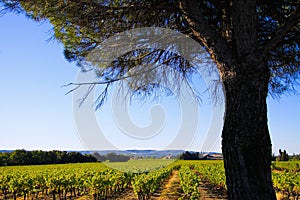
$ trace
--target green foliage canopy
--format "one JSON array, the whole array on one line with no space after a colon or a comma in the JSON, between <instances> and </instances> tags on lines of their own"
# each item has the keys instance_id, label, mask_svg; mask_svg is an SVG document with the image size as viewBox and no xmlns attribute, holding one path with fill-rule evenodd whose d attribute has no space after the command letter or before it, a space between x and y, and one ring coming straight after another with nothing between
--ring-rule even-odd
<instances>
[{"instance_id":1,"label":"green foliage canopy","mask_svg":"<svg viewBox=\"0 0 300 200\"><path fill-rule=\"evenodd\" d=\"M76 61L79 66L83 66L85 56L105 40L117 33L140 27L166 27L188 35L204 46L216 63L229 62L227 55L233 59L232 67L242 59L247 57L248 52L238 52L236 44L237 36L234 8L231 1L222 1L210 0L192 1L188 4L184 1L177 0L149 1L138 0L116 1L65 0L34 0L30 1L18 0L1 0L2 12L11 11L19 13L25 13L28 17L37 21L49 20L53 27L53 36L65 46L64 56L70 61ZM274 1L256 1L256 36L259 44L253 47L256 56L260 57L261 61L268 65L271 72L269 88L273 94L280 94L293 88L300 74L299 61L299 17L299 0L284 0ZM156 49L133 51L119 58L105 69L104 73L99 74L99 82L118 80L125 74L138 63L131 61L137 59L139 64L155 62L165 60L185 76L189 75L194 72L188 63L168 52ZM144 85L136 90L145 91L150 89L154 86ZM203 30L197 31L192 23L199 23ZM191 4L197 12L197 16L192 11L187 12ZM220 68L222 80L226 75Z\"/></svg>"}]
</instances>

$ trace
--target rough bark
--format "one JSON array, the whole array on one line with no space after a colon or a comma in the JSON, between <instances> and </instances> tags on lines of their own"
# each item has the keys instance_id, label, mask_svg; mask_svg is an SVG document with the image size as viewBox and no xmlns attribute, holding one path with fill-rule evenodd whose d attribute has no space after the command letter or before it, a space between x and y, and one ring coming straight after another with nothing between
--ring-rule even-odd
<instances>
[{"instance_id":1,"label":"rough bark","mask_svg":"<svg viewBox=\"0 0 300 200\"><path fill-rule=\"evenodd\" d=\"M268 68L262 64L253 60L249 60L238 63L238 67L235 76L229 78L224 81L224 85L226 94L226 107L225 120L222 135L222 149L224 157L224 161L229 199L233 200L275 200L276 198L274 190L272 186L271 171L270 165L271 163L271 142L268 128L267 115L267 106L266 101L268 90L268 84L269 76Z\"/></svg>"}]
</instances>

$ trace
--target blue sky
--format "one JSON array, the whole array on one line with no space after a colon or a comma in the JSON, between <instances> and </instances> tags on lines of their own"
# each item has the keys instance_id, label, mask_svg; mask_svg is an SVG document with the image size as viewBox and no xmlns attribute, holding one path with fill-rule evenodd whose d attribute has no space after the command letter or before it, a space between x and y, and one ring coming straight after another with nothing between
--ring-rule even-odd
<instances>
[{"instance_id":1,"label":"blue sky","mask_svg":"<svg viewBox=\"0 0 300 200\"><path fill-rule=\"evenodd\" d=\"M62 45L55 41L47 42L51 35L51 27L48 23L38 24L20 15L8 14L0 19L0 65L1 69L0 78L1 93L0 98L0 149L38 149L49 150L53 149L68 150L83 150L88 148L80 132L74 118L73 94L65 95L69 88L65 88L61 86L75 81L79 69L72 63L68 63L64 58ZM154 101L144 103L135 101L129 108L132 122L143 128L152 122L148 111L155 105L160 104L163 108L166 120L164 126L168 133L163 132L152 138L145 140L132 139L118 129L116 125L118 120L114 115L112 107L113 98L109 98L103 108L96 112L96 119L106 138L118 148L130 149L135 148L159 148L168 145L167 141L177 136L170 133L177 130L180 119L180 107L175 97L165 98L158 102ZM296 95L290 96L286 95L279 99L268 98L269 118L269 125L273 146L273 152L277 153L279 148L286 149L288 153L300 153L300 97ZM193 140L190 149L195 150L202 150L203 142L211 122L211 106L205 99L199 110L199 120L198 131ZM209 150L220 151L220 136Z\"/></svg>"}]
</instances>

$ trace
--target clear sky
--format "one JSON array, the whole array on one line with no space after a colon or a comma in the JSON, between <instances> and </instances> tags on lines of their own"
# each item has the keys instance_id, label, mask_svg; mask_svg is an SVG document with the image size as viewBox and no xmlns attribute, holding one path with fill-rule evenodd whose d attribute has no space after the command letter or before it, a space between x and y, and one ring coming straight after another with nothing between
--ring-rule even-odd
<instances>
[{"instance_id":1,"label":"clear sky","mask_svg":"<svg viewBox=\"0 0 300 200\"><path fill-rule=\"evenodd\" d=\"M89 148L85 137L79 127L73 104L73 94L64 95L71 88L65 88L61 86L75 81L79 70L74 63L68 63L64 58L62 45L54 41L47 41L51 36L51 27L48 23L38 24L20 15L8 14L0 19L0 65L1 69L0 76L0 86L1 90L0 101L0 149L26 149L31 150L35 149L50 150L54 149L65 150L84 150ZM160 149L167 146L177 135L171 134L178 131L181 122L186 119L180 118L181 108L175 97L164 98L159 101L141 102L135 102L128 107L132 123L144 128L151 124L150 109L156 105L153 116L158 116L163 118L162 129L166 129L166 132L159 130L156 135L142 139L135 138L123 128L122 133L117 126L125 126L121 124L127 120L123 118L122 109L118 107L116 111L114 104L115 95L107 100L105 106L96 112L95 117L104 137L119 149L129 149L140 148L149 149L153 148ZM279 148L286 149L288 153L300 153L300 97L296 95L291 96L287 95L275 100L268 97L269 117L269 125L273 146L273 152L277 153ZM218 133L219 128L216 124L211 125L212 107L203 95L204 101L199 108L199 122L197 131L189 148L193 150L208 150L202 148L204 139L210 126ZM221 141L219 132L218 137L209 150L214 151L221 151L220 145ZM164 111L161 113L157 105L161 105ZM189 105L186 110L194 108ZM86 131L91 127L87 126Z\"/></svg>"}]
</instances>

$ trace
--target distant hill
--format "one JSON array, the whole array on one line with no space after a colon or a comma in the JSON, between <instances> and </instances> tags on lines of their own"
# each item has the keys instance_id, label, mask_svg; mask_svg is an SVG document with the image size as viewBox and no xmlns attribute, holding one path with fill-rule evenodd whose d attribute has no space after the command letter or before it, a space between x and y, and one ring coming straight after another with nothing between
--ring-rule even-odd
<instances>
[{"instance_id":1,"label":"distant hill","mask_svg":"<svg viewBox=\"0 0 300 200\"><path fill-rule=\"evenodd\" d=\"M0 150L0 153L11 152L15 151L13 150Z\"/></svg>"},{"instance_id":2,"label":"distant hill","mask_svg":"<svg viewBox=\"0 0 300 200\"><path fill-rule=\"evenodd\" d=\"M106 155L110 153L120 154L125 155L132 157L143 157L156 158L160 158L168 156L172 157L176 157L181 154L183 154L186 150L143 150L139 150L133 149L131 150L106 150L92 151L80 152L83 154L85 153L90 154L97 153L101 155ZM200 154L205 156L208 155L217 155L222 156L222 153L214 152L201 152Z\"/></svg>"},{"instance_id":3,"label":"distant hill","mask_svg":"<svg viewBox=\"0 0 300 200\"><path fill-rule=\"evenodd\" d=\"M74 150L76 151L70 150L66 151L69 152L78 152L84 155L88 154L92 154L97 153L101 155L106 155L110 153L120 154L123 155L127 155L131 157L144 157L157 158L161 158L167 156L175 157L185 152L187 150L154 150L148 149L150 150L144 150L131 149L127 150L104 150L94 151L96 150L90 151L82 151ZM213 155L211 154L218 155L222 155L221 153L215 152L206 153L208 152L203 152L200 154L207 155ZM0 152L11 152L14 150L0 150Z\"/></svg>"},{"instance_id":4,"label":"distant hill","mask_svg":"<svg viewBox=\"0 0 300 200\"><path fill-rule=\"evenodd\" d=\"M92 153L97 153L101 155L105 155L110 153L121 154L126 155L132 157L144 157L155 158L159 158L167 156L177 157L176 156L183 153L185 151L183 150L104 150L106 151L101 150L99 151L92 151L88 153L94 154Z\"/></svg>"}]
</instances>

